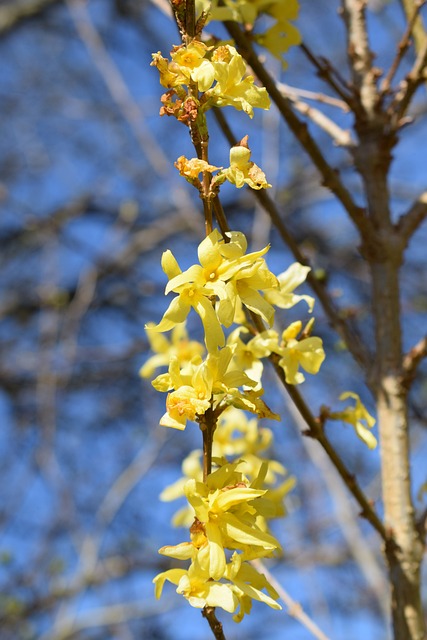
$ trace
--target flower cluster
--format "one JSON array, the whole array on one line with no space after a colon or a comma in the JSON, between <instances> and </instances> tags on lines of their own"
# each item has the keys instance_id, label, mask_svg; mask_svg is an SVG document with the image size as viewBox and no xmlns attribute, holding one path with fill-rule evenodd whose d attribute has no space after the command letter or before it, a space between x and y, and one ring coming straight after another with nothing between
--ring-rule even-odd
<instances>
[{"instance_id":1,"label":"flower cluster","mask_svg":"<svg viewBox=\"0 0 427 640\"><path fill-rule=\"evenodd\" d=\"M177 46L172 50L170 61L158 52L152 55L153 60L151 64L159 70L160 82L168 91L162 98L161 115L170 115L187 124L195 120L213 107L231 106L246 113L252 118L254 108L269 109L270 101L266 90L255 85L253 76L246 74L246 64L242 57L232 45L225 44L214 47L194 39L190 44Z\"/></svg>"},{"instance_id":2,"label":"flower cluster","mask_svg":"<svg viewBox=\"0 0 427 640\"><path fill-rule=\"evenodd\" d=\"M192 606L200 608L207 606L218 606L232 613L240 606L240 610L234 619L239 622L250 609L252 597L278 609L282 608L276 602L278 595L265 578L247 563L254 558L267 557L281 550L279 543L270 533L263 530L260 525L260 519L272 512L266 489L260 489L267 471L267 463L261 465L258 475L252 482L238 469L240 463L224 463L217 470L208 475L205 482L189 479L184 485L184 492L194 513L194 521L190 528L190 541L160 549L161 554L174 558L191 561L188 569L171 569L156 576L155 581L157 598L161 595L163 584L167 580L177 585L177 592L186 597ZM226 549L232 552L230 562L227 558Z\"/></svg>"},{"instance_id":3,"label":"flower cluster","mask_svg":"<svg viewBox=\"0 0 427 640\"><path fill-rule=\"evenodd\" d=\"M300 44L301 38L299 31L292 23L298 16L299 4L297 0L224 0L220 4L217 0L195 0L199 12L208 11L208 20L216 20L220 21L229 20L238 22L245 25L245 28L254 27L258 17L263 14L267 14L273 20L273 24L265 31L261 33L257 32L252 33L253 39L285 64L282 57L290 47Z\"/></svg>"},{"instance_id":4,"label":"flower cluster","mask_svg":"<svg viewBox=\"0 0 427 640\"><path fill-rule=\"evenodd\" d=\"M298 384L304 379L299 367L311 373L317 373L324 356L320 338L309 338L307 328L298 340L301 323L293 323L280 336L272 327L259 332L247 323L245 312L272 326L276 308L287 309L304 300L312 312L314 301L310 296L297 294L293 291L304 281L309 270L296 262L277 278L269 269L264 257L270 247L248 253L245 234L232 231L223 236L215 229L198 246L198 262L183 272L170 250L163 253L162 266L168 278L166 293L176 293L159 324L147 326L147 334L154 354L141 369L141 376L151 377L158 368L168 367L151 382L158 391L167 392L166 411L160 421L161 425L183 430L188 421L197 421L202 429L214 428L212 451L213 472L203 474L202 451L191 453L183 463L183 478L163 492L162 498L168 500L185 495L188 505L175 516L174 524L189 526L190 540L175 546L163 547L159 552L169 557L189 561L188 569L171 569L155 576L156 593L159 597L166 581L174 584L193 607L217 606L235 614L234 619L238 621L251 609L251 598L278 609L277 594L265 578L248 563L252 560L269 556L280 551L280 545L269 530L268 520L285 514L283 499L294 483L280 462L263 457L272 441L272 431L259 426L257 417L279 418L262 400L263 360L273 354L277 354L291 384ZM199 315L204 329L205 345L190 339L185 328L186 317L192 309ZM257 418L248 419L244 411L254 414ZM161 334L171 330L171 340ZM227 336L224 331L236 323Z\"/></svg>"},{"instance_id":5,"label":"flower cluster","mask_svg":"<svg viewBox=\"0 0 427 640\"><path fill-rule=\"evenodd\" d=\"M183 271L170 249L162 255L162 268L168 279L165 294L175 294L159 323L147 325L147 335L154 354L140 370L142 377L149 377L162 368L151 384L158 390L167 393L166 410L159 423L183 431L188 421L198 423L203 434L204 448L189 455L183 462L184 477L162 492L164 501L185 496L188 505L175 516L174 524L189 526L189 541L160 549L161 555L189 562L187 568L172 568L154 577L156 596L160 598L165 582L171 582L194 608L219 607L233 614L238 623L250 610L254 599L280 610L277 592L250 562L280 553L280 545L269 528L269 520L285 514L283 499L295 483L279 461L265 457L272 440L272 430L258 426L258 418L280 419L262 400L264 360L272 356L282 368L289 384L300 384L304 379L302 372L317 373L324 358L321 338L311 337L312 321L302 330L302 322L295 322L280 333L273 328L276 308L289 309L302 300L312 312L314 301L310 296L294 294L294 290L305 281L309 269L297 263L276 277L264 261L270 246L249 253L245 235L238 231L220 232L212 227L213 202L225 180L239 189L245 186L257 190L271 187L262 169L252 161L247 136L230 149L230 165L225 168L211 163L208 158L208 134L206 113L210 108L231 106L253 118L254 108L269 109L270 103L266 90L256 85L242 57L232 45L220 42L211 46L186 34L185 44L173 48L169 60L157 52L152 57L164 89L160 114L171 116L188 126L197 157L180 156L174 164L181 175L198 190L203 201L207 234L198 247L198 263ZM222 8L213 2L212 17L218 11L231 11L232 17L251 25L262 11L276 20L270 30L256 36L277 53L299 39L288 21L294 17L291 0L289 13L278 0L260 1L226 0ZM200 318L204 333L204 344L189 338L184 324L191 310ZM180 3L173 4L177 25L185 34L186 14ZM194 26L199 35L206 16L204 12ZM162 334L171 331L170 340ZM247 419L246 411L256 417Z\"/></svg>"},{"instance_id":6,"label":"flower cluster","mask_svg":"<svg viewBox=\"0 0 427 640\"><path fill-rule=\"evenodd\" d=\"M267 530L267 520L283 516L285 512L283 500L287 493L295 486L295 480L292 476L288 476L285 468L279 461L265 457L273 442L273 434L271 429L260 426L256 418L248 419L244 411L229 406L219 417L215 433L215 439L213 445L213 460L219 467L226 460L239 461L238 469L246 476L251 483L259 477L262 464L267 463L267 471L263 480L262 488L267 490L267 496L269 500L269 512L264 514L263 518L262 529ZM164 501L171 501L185 496L185 486L189 479L202 480L202 450L193 450L184 460L182 464L183 477L164 489L159 497ZM175 513L172 521L175 526L191 527L194 517L194 510L188 505Z\"/></svg>"}]
</instances>

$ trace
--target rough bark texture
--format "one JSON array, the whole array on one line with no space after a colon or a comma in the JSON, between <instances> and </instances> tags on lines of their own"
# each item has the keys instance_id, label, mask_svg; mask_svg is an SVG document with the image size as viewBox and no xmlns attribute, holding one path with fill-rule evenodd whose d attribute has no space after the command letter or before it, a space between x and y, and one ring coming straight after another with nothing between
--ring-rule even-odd
<instances>
[{"instance_id":1,"label":"rough bark texture","mask_svg":"<svg viewBox=\"0 0 427 640\"><path fill-rule=\"evenodd\" d=\"M388 178L393 148L397 142L396 132L391 124L389 113L385 110L377 84L377 73L372 64L373 58L366 29L365 3L354 0L342 0L342 10L347 32L348 55L354 85L357 90L360 107L355 114L355 128L359 141L354 151L355 166L363 181L367 208L367 222L371 243L362 242L362 252L369 265L372 281L372 306L375 329L375 362L367 378L376 400L380 442L382 489L384 509L384 523L389 539L385 546L385 556L388 566L391 591L393 636L395 640L425 640L426 632L421 597L420 572L424 546L417 530L411 492L409 431L407 390L404 386L400 297L400 272L405 242L391 217Z\"/></svg>"},{"instance_id":2,"label":"rough bark texture","mask_svg":"<svg viewBox=\"0 0 427 640\"><path fill-rule=\"evenodd\" d=\"M420 570L423 552L423 544L417 531L411 495L407 402L406 392L401 383L402 362L399 299L399 279L398 266L389 261L371 265L373 284L373 306L376 328L377 357L376 361L377 369L376 397L381 446L381 467L385 522L393 540L385 550L391 585L393 630L395 640L424 640L426 634L421 598Z\"/></svg>"},{"instance_id":3,"label":"rough bark texture","mask_svg":"<svg viewBox=\"0 0 427 640\"><path fill-rule=\"evenodd\" d=\"M424 640L426 632L421 597L420 570L423 553L423 544L416 527L411 492L408 405L407 392L403 383L403 364L400 298L400 268L403 256L403 246L398 232L391 221L387 177L394 140L388 136L380 115L375 122L360 126L358 131L360 143L355 158L356 166L363 177L371 229L375 241L364 253L371 269L373 315L375 326L375 362L370 378L370 384L376 399L380 441L382 485L385 526L390 536L390 542L386 545L385 554L389 572L392 601L392 619L394 640Z\"/></svg>"}]
</instances>

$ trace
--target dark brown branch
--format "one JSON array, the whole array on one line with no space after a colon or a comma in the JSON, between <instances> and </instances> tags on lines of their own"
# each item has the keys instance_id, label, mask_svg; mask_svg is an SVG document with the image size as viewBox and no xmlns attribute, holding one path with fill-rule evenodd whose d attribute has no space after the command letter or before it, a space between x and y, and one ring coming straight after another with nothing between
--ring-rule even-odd
<instances>
[{"instance_id":1,"label":"dark brown branch","mask_svg":"<svg viewBox=\"0 0 427 640\"><path fill-rule=\"evenodd\" d=\"M202 611L202 615L206 618L213 633L216 639L217 640L225 640L225 637L223 631L222 623L216 618L215 611L214 607L205 606Z\"/></svg>"},{"instance_id":2,"label":"dark brown branch","mask_svg":"<svg viewBox=\"0 0 427 640\"><path fill-rule=\"evenodd\" d=\"M425 71L427 67L427 40L419 53L412 68L403 81L399 90L389 108L390 112L393 116L394 124L396 128L401 127L403 119L408 109L414 95L418 88L425 80Z\"/></svg>"},{"instance_id":3,"label":"dark brown branch","mask_svg":"<svg viewBox=\"0 0 427 640\"><path fill-rule=\"evenodd\" d=\"M341 457L337 452L327 437L324 431L323 425L320 420L314 417L297 388L293 385L289 385L286 381L284 372L278 363L280 357L273 353L270 357L276 372L279 378L308 427L305 435L313 438L319 442L350 492L353 496L361 508L361 516L365 518L374 528L385 542L390 542L390 538L381 520L359 485L354 475L348 470Z\"/></svg>"},{"instance_id":4,"label":"dark brown branch","mask_svg":"<svg viewBox=\"0 0 427 640\"><path fill-rule=\"evenodd\" d=\"M353 112L357 105L356 104L350 87L346 81L332 65L330 61L322 57L319 57L313 54L313 53L306 43L303 43L299 46L307 58L317 71L317 75L333 89L337 93Z\"/></svg>"},{"instance_id":5,"label":"dark brown branch","mask_svg":"<svg viewBox=\"0 0 427 640\"><path fill-rule=\"evenodd\" d=\"M289 127L320 173L323 179L322 184L332 192L341 203L368 245L370 231L368 227L364 209L356 205L351 195L340 179L339 172L330 165L325 158L320 148L308 130L307 124L299 119L293 110L291 101L283 96L277 86L275 81L262 64L253 48L252 44L240 27L235 22L227 21L224 23L229 33L233 38L240 52L265 88Z\"/></svg>"}]
</instances>

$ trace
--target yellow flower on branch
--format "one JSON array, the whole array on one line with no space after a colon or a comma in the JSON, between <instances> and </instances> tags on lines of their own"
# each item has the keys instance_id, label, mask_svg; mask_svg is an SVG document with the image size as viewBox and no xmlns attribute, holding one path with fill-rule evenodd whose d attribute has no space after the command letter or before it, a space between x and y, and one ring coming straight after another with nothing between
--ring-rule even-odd
<instances>
[{"instance_id":1,"label":"yellow flower on branch","mask_svg":"<svg viewBox=\"0 0 427 640\"><path fill-rule=\"evenodd\" d=\"M269 188L272 186L267 181L264 173L254 162L250 161L251 152L247 144L248 136L245 136L238 145L233 146L230 151L230 166L226 169L222 171L220 175L225 177L230 183L234 184L237 188L241 188L246 184L256 190L264 188Z\"/></svg>"},{"instance_id":2,"label":"yellow flower on branch","mask_svg":"<svg viewBox=\"0 0 427 640\"><path fill-rule=\"evenodd\" d=\"M257 499L265 495L266 491L253 488L249 485L249 481L237 469L238 463L224 465L207 477L206 482L198 482L192 479L187 482L184 489L187 498L194 511L198 523L202 526L209 550L209 573L214 580L218 580L225 574L226 560L224 549L238 549L243 551L243 557L264 557L270 555L276 550L281 549L278 541L271 535L261 530L256 523L257 516L262 515L266 506L264 501L257 504Z\"/></svg>"},{"instance_id":3,"label":"yellow flower on branch","mask_svg":"<svg viewBox=\"0 0 427 640\"><path fill-rule=\"evenodd\" d=\"M190 605L200 609L206 606L219 607L230 613L234 613L239 606L241 610L232 618L239 623L246 614L250 612L253 599L263 602L274 609L280 610L281 606L276 602L279 596L266 578L246 562L242 562L242 556L234 552L230 562L226 564L223 576L217 581L211 580L209 568L209 547L198 550L189 543L184 543L175 547L163 547L159 552L163 555L179 559L192 559L189 569L171 569L157 575L154 579L156 598L160 598L165 582L168 581L177 586L176 591L187 599Z\"/></svg>"},{"instance_id":4,"label":"yellow flower on branch","mask_svg":"<svg viewBox=\"0 0 427 640\"><path fill-rule=\"evenodd\" d=\"M208 106L232 106L238 110L242 110L252 118L254 108L260 108L268 110L270 106L270 100L266 89L255 86L253 76L246 76L246 63L242 57L232 45L221 45L215 49L212 55L211 63L214 68L214 73L216 84L205 93L205 98Z\"/></svg>"},{"instance_id":5,"label":"yellow flower on branch","mask_svg":"<svg viewBox=\"0 0 427 640\"><path fill-rule=\"evenodd\" d=\"M287 309L293 307L303 299L307 304L311 313L314 306L314 298L308 295L299 295L294 293L294 289L296 288L306 280L307 275L311 269L297 262L290 265L288 269L277 276L279 284L279 288L274 288L270 290L265 290L264 295L265 299L273 305L283 309Z\"/></svg>"},{"instance_id":6,"label":"yellow flower on branch","mask_svg":"<svg viewBox=\"0 0 427 640\"><path fill-rule=\"evenodd\" d=\"M189 45L183 45L175 47L171 55L173 62L179 69L183 75L197 83L199 92L206 92L213 84L215 77L215 68L211 61L205 57L207 53L213 47L208 47L203 43L194 39Z\"/></svg>"},{"instance_id":7,"label":"yellow flower on branch","mask_svg":"<svg viewBox=\"0 0 427 640\"><path fill-rule=\"evenodd\" d=\"M207 172L211 173L222 168L210 164L203 160L196 158L188 159L184 156L180 156L175 163L175 166L178 170L180 174L193 184L200 185L198 176L203 172Z\"/></svg>"},{"instance_id":8,"label":"yellow flower on branch","mask_svg":"<svg viewBox=\"0 0 427 640\"><path fill-rule=\"evenodd\" d=\"M321 338L311 336L297 340L297 336L301 332L302 326L301 321L296 321L289 326L282 334L280 342L277 332L273 330L268 330L256 336L255 341L259 342L260 346L264 348L268 354L274 353L280 356L279 364L284 371L287 384L301 384L305 379L304 375L299 370L300 367L310 374L317 374L325 358L325 355Z\"/></svg>"},{"instance_id":9,"label":"yellow flower on branch","mask_svg":"<svg viewBox=\"0 0 427 640\"><path fill-rule=\"evenodd\" d=\"M366 408L361 401L359 395L353 392L343 392L338 399L345 400L349 398L355 400L355 405L346 407L343 411L339 412L328 413L328 418L334 420L341 420L353 426L357 435L370 449L374 449L377 445L377 440L370 430L372 429L376 421L374 417L370 415Z\"/></svg>"},{"instance_id":10,"label":"yellow flower on branch","mask_svg":"<svg viewBox=\"0 0 427 640\"><path fill-rule=\"evenodd\" d=\"M169 280L165 290L166 294L172 291L179 295L171 302L160 323L153 327L153 331L166 332L185 320L192 307L201 318L205 332L205 342L209 352L214 352L226 342L221 325L228 326L234 321L236 311L241 303L245 304L248 308L271 324L274 316L274 308L260 295L259 290L270 289L278 284L276 277L270 272L261 256L269 250L268 246L259 251L246 254L247 243L243 233L232 232L228 233L230 241L226 243L218 231L214 229L200 244L198 248L199 265L193 265L183 273L172 253L166 250L162 257L162 267ZM216 310L213 308L216 300Z\"/></svg>"},{"instance_id":11,"label":"yellow flower on branch","mask_svg":"<svg viewBox=\"0 0 427 640\"><path fill-rule=\"evenodd\" d=\"M204 347L201 343L189 339L184 323L178 324L173 328L170 341L153 328L156 326L152 323L146 324L146 333L150 344L151 350L156 354L149 358L139 371L140 376L146 378L151 377L156 369L163 366L168 366L172 358L176 358L181 368L185 368L189 364L193 362L199 362L205 351Z\"/></svg>"}]
</instances>

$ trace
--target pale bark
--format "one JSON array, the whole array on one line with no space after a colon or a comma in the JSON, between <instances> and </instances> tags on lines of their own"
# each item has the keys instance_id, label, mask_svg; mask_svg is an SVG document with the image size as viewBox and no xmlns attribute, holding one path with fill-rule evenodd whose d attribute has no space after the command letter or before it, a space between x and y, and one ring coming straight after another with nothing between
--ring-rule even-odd
<instances>
[{"instance_id":1,"label":"pale bark","mask_svg":"<svg viewBox=\"0 0 427 640\"><path fill-rule=\"evenodd\" d=\"M420 570L424 547L417 530L411 494L411 483L409 457L409 430L407 408L407 395L402 383L402 362L399 296L399 266L390 261L371 264L373 287L373 309L376 326L376 340L377 346L375 390L381 448L381 470L385 525L390 535L390 541L385 550L391 584L393 630L395 640L424 640L426 631L421 599Z\"/></svg>"}]
</instances>

